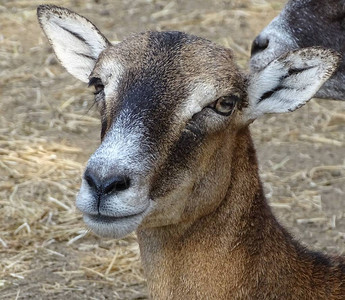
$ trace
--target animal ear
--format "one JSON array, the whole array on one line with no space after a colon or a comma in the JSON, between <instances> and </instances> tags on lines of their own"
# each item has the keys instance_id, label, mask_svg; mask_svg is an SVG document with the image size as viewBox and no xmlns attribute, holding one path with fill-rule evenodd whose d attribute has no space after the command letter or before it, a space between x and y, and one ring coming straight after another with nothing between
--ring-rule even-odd
<instances>
[{"instance_id":1,"label":"animal ear","mask_svg":"<svg viewBox=\"0 0 345 300\"><path fill-rule=\"evenodd\" d=\"M290 51L269 64L263 70L250 76L248 88L248 99L249 103L244 112L245 116L248 121L253 120L267 113L278 113L291 112L302 106L313 97L322 85L336 70L340 60L340 56L335 51L315 47Z\"/></svg>"},{"instance_id":2,"label":"animal ear","mask_svg":"<svg viewBox=\"0 0 345 300\"><path fill-rule=\"evenodd\" d=\"M54 50L58 59L68 72L80 80L88 83L88 78L93 69L96 62L101 52L112 44L105 38L93 24L85 18L65 8L58 7L53 5L40 5L37 10L37 14L39 22L43 30Z\"/></svg>"}]
</instances>

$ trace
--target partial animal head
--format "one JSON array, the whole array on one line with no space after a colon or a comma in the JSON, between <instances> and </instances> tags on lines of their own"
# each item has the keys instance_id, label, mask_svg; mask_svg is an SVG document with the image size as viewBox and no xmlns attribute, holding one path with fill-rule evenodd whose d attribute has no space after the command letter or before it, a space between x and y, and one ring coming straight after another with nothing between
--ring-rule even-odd
<instances>
[{"instance_id":1,"label":"partial animal head","mask_svg":"<svg viewBox=\"0 0 345 300\"><path fill-rule=\"evenodd\" d=\"M329 50L314 48L294 51L275 60L260 72L252 76L246 76L240 72L235 63L232 51L201 38L179 32L146 32L132 36L113 46L90 21L67 9L46 5L38 8L39 21L60 62L71 74L95 88L95 100L100 112L102 125L100 146L90 158L83 176L81 189L77 197L77 206L83 214L86 224L95 232L101 235L121 237L142 226L158 227L195 219L212 211L225 196L230 175L232 150L236 144L236 136L256 118L266 113L286 112L294 110L307 102L336 68L339 56Z\"/></svg>"},{"instance_id":2,"label":"partial animal head","mask_svg":"<svg viewBox=\"0 0 345 300\"><path fill-rule=\"evenodd\" d=\"M272 61L288 51L308 47L318 46L332 49L338 52L342 55L345 53L345 0L290 0L281 12L254 40L252 46L250 67L253 72L259 71ZM345 91L342 87L345 79L345 65L343 61L338 71L332 79L327 82L327 86L323 87L317 95L319 98L329 98L345 100Z\"/></svg>"}]
</instances>

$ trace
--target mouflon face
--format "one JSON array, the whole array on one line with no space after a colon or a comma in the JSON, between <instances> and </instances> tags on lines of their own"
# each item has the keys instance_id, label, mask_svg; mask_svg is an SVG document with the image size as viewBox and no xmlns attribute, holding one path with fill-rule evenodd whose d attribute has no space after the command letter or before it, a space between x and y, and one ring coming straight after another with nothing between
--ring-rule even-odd
<instances>
[{"instance_id":1,"label":"mouflon face","mask_svg":"<svg viewBox=\"0 0 345 300\"><path fill-rule=\"evenodd\" d=\"M140 227L156 227L191 221L214 210L224 198L229 185L232 153L238 133L261 114L291 111L306 103L336 68L339 57L331 51L313 48L289 53L274 61L262 71L252 76L244 76L237 67L231 50L217 45L207 40L180 32L146 32L132 36L113 46L90 21L67 9L46 5L38 8L39 21L60 62L72 75L94 87L96 103L101 115L101 144L88 161L77 198L77 207L83 213L85 222L95 233L106 236L121 237Z\"/></svg>"},{"instance_id":2,"label":"mouflon face","mask_svg":"<svg viewBox=\"0 0 345 300\"><path fill-rule=\"evenodd\" d=\"M188 205L187 200L195 185L203 175L195 172L200 157L215 155L215 150L207 147L208 138L211 133L218 134L230 125L236 117L236 108L246 104L244 79L234 64L231 51L219 47L201 39L178 32L150 32L133 36L117 45L104 50L90 75L91 82L105 87L96 94L96 101L100 109L102 122L102 144L89 160L77 201L77 205L83 212L88 223L108 220L113 224L132 218L131 225L137 226L146 215L150 214L146 221L147 225L160 226L174 223L180 220ZM91 186L95 186L100 193L99 198L93 196ZM94 202L91 208L90 197ZM116 231L111 226L111 233Z\"/></svg>"}]
</instances>

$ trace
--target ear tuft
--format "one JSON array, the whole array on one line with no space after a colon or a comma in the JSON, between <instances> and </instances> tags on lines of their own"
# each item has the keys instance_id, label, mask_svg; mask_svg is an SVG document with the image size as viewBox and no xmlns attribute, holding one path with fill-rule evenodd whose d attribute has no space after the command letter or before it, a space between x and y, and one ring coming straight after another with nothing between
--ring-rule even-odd
<instances>
[{"instance_id":1,"label":"ear tuft","mask_svg":"<svg viewBox=\"0 0 345 300\"><path fill-rule=\"evenodd\" d=\"M39 22L42 28L54 50L59 60L69 73L86 83L90 74L101 52L112 44L105 38L93 24L85 18L65 8L58 7L53 5L40 5L37 10L37 14Z\"/></svg>"},{"instance_id":2,"label":"ear tuft","mask_svg":"<svg viewBox=\"0 0 345 300\"><path fill-rule=\"evenodd\" d=\"M268 113L280 113L293 111L304 105L308 101L312 98L326 80L334 73L338 66L340 61L340 55L334 51L317 47L313 47L291 51L285 54L272 62L259 72L252 75L250 79L248 90L249 104L246 112L248 120L253 120L262 115Z\"/></svg>"}]
</instances>

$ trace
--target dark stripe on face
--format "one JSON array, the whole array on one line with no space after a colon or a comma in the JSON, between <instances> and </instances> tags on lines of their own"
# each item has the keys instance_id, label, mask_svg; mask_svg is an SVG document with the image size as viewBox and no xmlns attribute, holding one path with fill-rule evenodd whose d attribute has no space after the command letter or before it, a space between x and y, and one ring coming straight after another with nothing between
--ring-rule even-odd
<instances>
[{"instance_id":1,"label":"dark stripe on face","mask_svg":"<svg viewBox=\"0 0 345 300\"><path fill-rule=\"evenodd\" d=\"M108 129L108 124L109 126L107 119L108 119L106 111L106 102L105 100L99 105L102 105L100 110L101 114L101 141L102 141Z\"/></svg>"},{"instance_id":2,"label":"dark stripe on face","mask_svg":"<svg viewBox=\"0 0 345 300\"><path fill-rule=\"evenodd\" d=\"M161 135L168 132L170 121L172 116L171 112L174 108L173 102L167 101L168 95L167 88L167 82L164 78L164 74L160 74L158 69L156 75L149 72L143 74L139 74L139 78L135 78L131 79L127 78L131 83L129 87L120 86L119 95L123 96L119 100L119 105L118 110L119 114L126 114L126 116L121 118L125 120L126 124L121 124L129 128L139 120L142 124L147 132L147 137L151 140L158 140ZM126 92L122 92L121 89L126 89Z\"/></svg>"},{"instance_id":3,"label":"dark stripe on face","mask_svg":"<svg viewBox=\"0 0 345 300\"><path fill-rule=\"evenodd\" d=\"M171 183L175 180L181 180L178 178L183 170L193 168L193 164L200 148L202 150L202 144L206 135L207 130L202 126L202 120L191 120L187 125L176 142L172 146L169 151L169 154L165 162L161 165L152 181L152 192L151 196L154 198L160 195L168 192L170 186L175 186ZM177 174L177 178L173 177Z\"/></svg>"},{"instance_id":4,"label":"dark stripe on face","mask_svg":"<svg viewBox=\"0 0 345 300\"><path fill-rule=\"evenodd\" d=\"M130 127L139 119L147 133L147 138L152 143L156 143L170 131L171 122L174 117L174 112L179 101L183 101L186 96L185 90L180 82L181 78L179 68L180 59L178 58L185 34L178 32L167 32L163 33L151 32L148 38L146 54L142 59L137 69L133 68L126 73L121 80L118 91L119 96L117 110L119 114L125 113L126 126ZM176 86L183 87L176 90Z\"/></svg>"},{"instance_id":5,"label":"dark stripe on face","mask_svg":"<svg viewBox=\"0 0 345 300\"><path fill-rule=\"evenodd\" d=\"M106 119L103 119L102 117L101 126L101 141L102 141L106 132L107 128L108 128Z\"/></svg>"},{"instance_id":6,"label":"dark stripe on face","mask_svg":"<svg viewBox=\"0 0 345 300\"><path fill-rule=\"evenodd\" d=\"M176 166L179 165L182 167L188 165L191 156L195 155L195 151L201 144L204 138L206 133L206 129L201 125L203 125L200 121L196 122L192 119L187 125L185 129L182 133L177 143L175 144L174 149L171 153L170 158Z\"/></svg>"},{"instance_id":7,"label":"dark stripe on face","mask_svg":"<svg viewBox=\"0 0 345 300\"><path fill-rule=\"evenodd\" d=\"M148 47L153 50L156 54L163 53L168 53L172 54L172 51L179 49L182 45L187 43L187 41L191 41L194 40L193 37L189 37L189 39L186 38L186 34L182 32L174 31L170 31L168 32L151 32L149 38Z\"/></svg>"}]
</instances>

